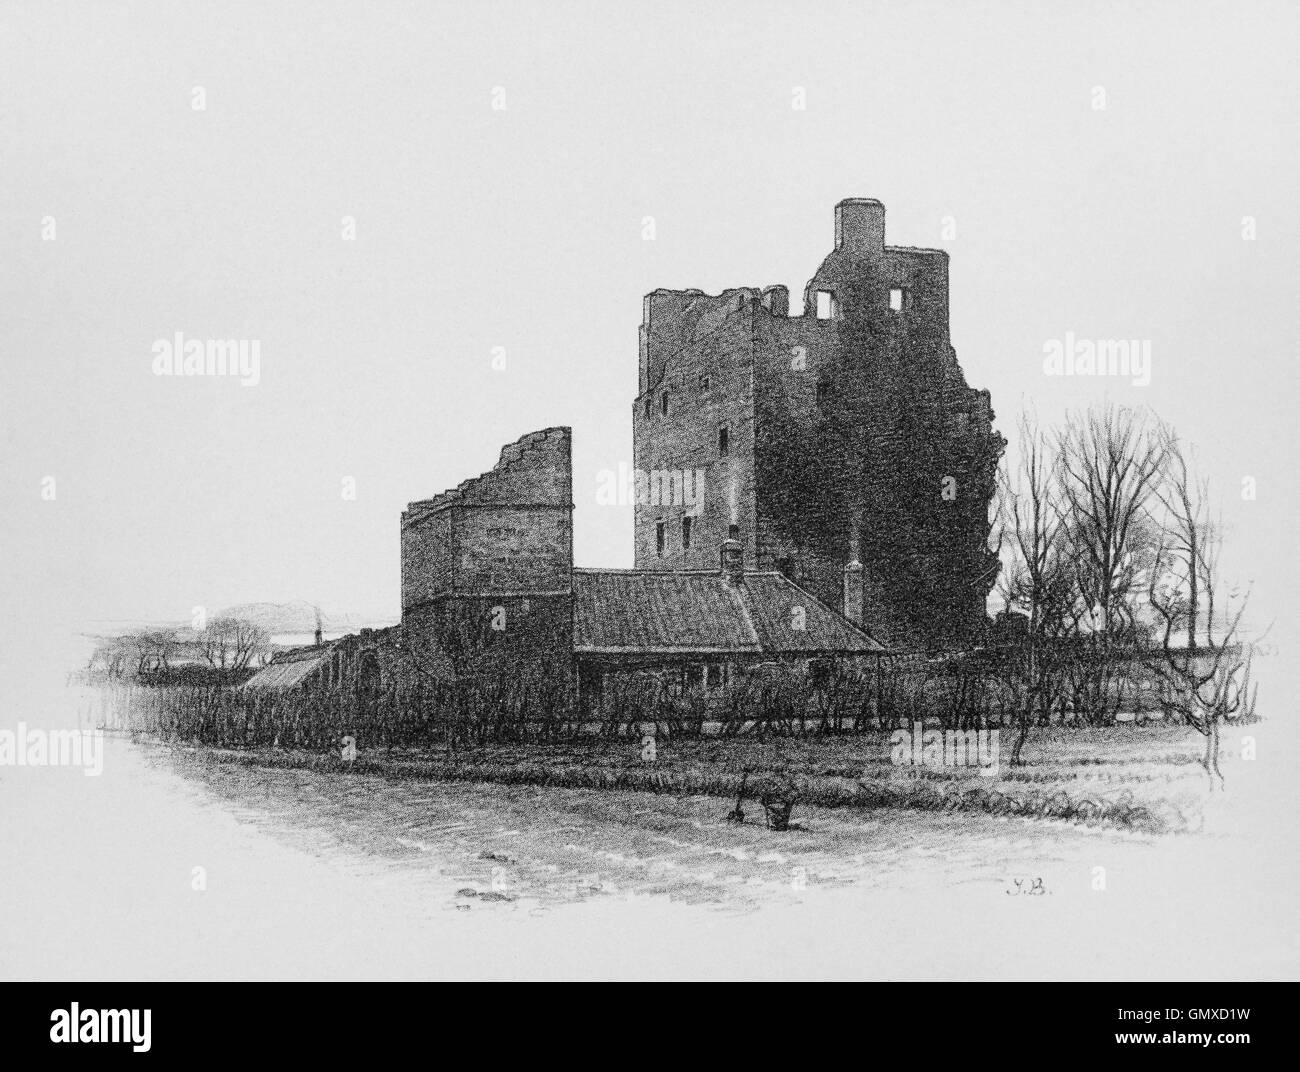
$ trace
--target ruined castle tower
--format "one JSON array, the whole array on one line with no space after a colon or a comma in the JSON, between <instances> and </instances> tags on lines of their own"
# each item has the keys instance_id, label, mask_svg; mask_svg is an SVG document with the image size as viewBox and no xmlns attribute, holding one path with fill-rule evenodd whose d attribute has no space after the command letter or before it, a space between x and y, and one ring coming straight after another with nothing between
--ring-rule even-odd
<instances>
[{"instance_id":1,"label":"ruined castle tower","mask_svg":"<svg viewBox=\"0 0 1300 1072\"><path fill-rule=\"evenodd\" d=\"M427 677L479 673L498 663L520 676L535 672L556 680L570 672L572 655L572 517L571 430L564 426L535 431L502 448L496 468L429 499L410 503L401 517L402 632L408 652Z\"/></svg>"},{"instance_id":2,"label":"ruined castle tower","mask_svg":"<svg viewBox=\"0 0 1300 1072\"><path fill-rule=\"evenodd\" d=\"M739 540L749 569L779 570L895 647L955 645L976 640L985 626L985 599L996 577L997 559L987 546L996 463L1006 443L993 428L989 392L968 388L949 339L947 252L885 245L884 205L872 199L849 199L835 208L835 246L805 288L803 315L790 317L785 286L741 287L712 297L697 290L658 290L645 297L640 335L639 392L633 409L635 466L640 475L635 515L635 565L645 569L713 569L723 539Z\"/></svg>"}]
</instances>

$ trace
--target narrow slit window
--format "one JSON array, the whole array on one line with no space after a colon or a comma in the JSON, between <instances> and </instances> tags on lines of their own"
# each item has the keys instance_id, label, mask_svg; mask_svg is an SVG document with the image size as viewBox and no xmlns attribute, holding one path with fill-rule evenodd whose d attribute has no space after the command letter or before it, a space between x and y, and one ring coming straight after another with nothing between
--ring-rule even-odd
<instances>
[{"instance_id":1,"label":"narrow slit window","mask_svg":"<svg viewBox=\"0 0 1300 1072\"><path fill-rule=\"evenodd\" d=\"M661 520L656 522L656 555L663 558L665 551L665 523Z\"/></svg>"},{"instance_id":2,"label":"narrow slit window","mask_svg":"<svg viewBox=\"0 0 1300 1072\"><path fill-rule=\"evenodd\" d=\"M728 528L728 538L732 540L739 540L740 532L739 524L730 524Z\"/></svg>"},{"instance_id":3,"label":"narrow slit window","mask_svg":"<svg viewBox=\"0 0 1300 1072\"><path fill-rule=\"evenodd\" d=\"M828 291L816 291L816 315L818 320L827 320L832 319L834 312L834 296L832 292Z\"/></svg>"},{"instance_id":4,"label":"narrow slit window","mask_svg":"<svg viewBox=\"0 0 1300 1072\"><path fill-rule=\"evenodd\" d=\"M681 523L682 529L682 551L689 551L691 544L693 518L689 516L684 516Z\"/></svg>"},{"instance_id":5,"label":"narrow slit window","mask_svg":"<svg viewBox=\"0 0 1300 1072\"><path fill-rule=\"evenodd\" d=\"M720 457L727 457L729 454L729 430L728 426L724 425L719 428L718 435L718 452Z\"/></svg>"},{"instance_id":6,"label":"narrow slit window","mask_svg":"<svg viewBox=\"0 0 1300 1072\"><path fill-rule=\"evenodd\" d=\"M667 392L662 392L660 399L660 404L661 414L665 416L669 414L669 397Z\"/></svg>"}]
</instances>

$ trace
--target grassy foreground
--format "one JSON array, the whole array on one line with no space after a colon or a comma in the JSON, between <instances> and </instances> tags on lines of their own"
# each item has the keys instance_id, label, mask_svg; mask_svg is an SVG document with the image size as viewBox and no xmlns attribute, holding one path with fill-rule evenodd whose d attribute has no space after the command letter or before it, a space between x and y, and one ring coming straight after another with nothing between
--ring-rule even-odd
<instances>
[{"instance_id":1,"label":"grassy foreground","mask_svg":"<svg viewBox=\"0 0 1300 1072\"><path fill-rule=\"evenodd\" d=\"M1118 827L1153 834L1189 829L1208 791L1208 780L1198 761L1204 744L1189 727L1118 727L1099 729L1040 730L1030 737L1021 765L1012 769L1003 761L993 773L958 767L900 766L893 761L890 735L879 732L845 737L657 739L653 762L644 758L640 740L610 740L484 747L468 751L359 749L355 761L345 762L339 754L269 748L241 750L199 748L216 761L337 773L356 772L400 780L422 779L711 796L735 802L743 784L746 793L741 805L755 819L783 805L800 806L971 811Z\"/></svg>"}]
</instances>

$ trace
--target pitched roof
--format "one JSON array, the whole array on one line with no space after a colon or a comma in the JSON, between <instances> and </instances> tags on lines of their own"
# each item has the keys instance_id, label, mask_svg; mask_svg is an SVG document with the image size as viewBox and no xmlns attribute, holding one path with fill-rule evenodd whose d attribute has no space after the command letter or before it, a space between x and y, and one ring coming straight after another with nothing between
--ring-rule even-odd
<instances>
[{"instance_id":1,"label":"pitched roof","mask_svg":"<svg viewBox=\"0 0 1300 1072\"><path fill-rule=\"evenodd\" d=\"M764 650L771 653L791 653L821 651L879 652L885 649L863 630L779 573L748 573L739 589ZM802 608L802 615L796 615L795 607ZM804 629L795 628L801 618Z\"/></svg>"},{"instance_id":2,"label":"pitched roof","mask_svg":"<svg viewBox=\"0 0 1300 1072\"><path fill-rule=\"evenodd\" d=\"M748 572L735 584L717 571L671 571L574 569L573 574L574 608L574 649L579 654L770 654L832 652L877 652L885 650L867 634L781 574Z\"/></svg>"},{"instance_id":3,"label":"pitched roof","mask_svg":"<svg viewBox=\"0 0 1300 1072\"><path fill-rule=\"evenodd\" d=\"M321 667L329 657L333 646L325 648L307 649L302 652L286 653L292 657L279 658L262 668L240 687L244 689L258 689L289 690L303 683L310 675Z\"/></svg>"}]
</instances>

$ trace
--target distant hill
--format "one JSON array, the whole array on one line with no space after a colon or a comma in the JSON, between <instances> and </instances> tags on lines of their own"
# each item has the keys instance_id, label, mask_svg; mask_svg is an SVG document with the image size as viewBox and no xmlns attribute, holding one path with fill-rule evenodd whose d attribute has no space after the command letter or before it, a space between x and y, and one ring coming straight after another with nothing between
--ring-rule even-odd
<instances>
[{"instance_id":1,"label":"distant hill","mask_svg":"<svg viewBox=\"0 0 1300 1072\"><path fill-rule=\"evenodd\" d=\"M317 622L317 606L305 600L296 600L285 603L259 602L239 604L222 609L215 617L233 617L254 623L271 635L292 634L310 634L314 632ZM368 623L368 618L356 615L336 615L321 611L320 616L322 627L327 634L350 631Z\"/></svg>"},{"instance_id":2,"label":"distant hill","mask_svg":"<svg viewBox=\"0 0 1300 1072\"><path fill-rule=\"evenodd\" d=\"M273 637L294 636L305 638L301 643L308 643L316 627L316 605L306 600L294 600L286 603L254 602L232 605L208 616L209 621L218 617L234 617L255 623ZM97 642L103 642L129 635L157 631L171 631L178 639L187 641L195 638L192 621L186 620L165 621L137 619L88 620L84 635ZM321 620L323 632L330 637L356 631L362 627L389 625L398 620L396 614L334 614L322 611Z\"/></svg>"}]
</instances>

